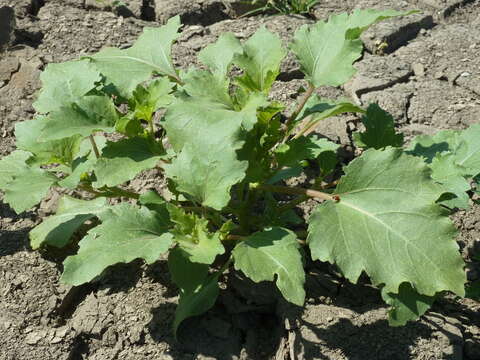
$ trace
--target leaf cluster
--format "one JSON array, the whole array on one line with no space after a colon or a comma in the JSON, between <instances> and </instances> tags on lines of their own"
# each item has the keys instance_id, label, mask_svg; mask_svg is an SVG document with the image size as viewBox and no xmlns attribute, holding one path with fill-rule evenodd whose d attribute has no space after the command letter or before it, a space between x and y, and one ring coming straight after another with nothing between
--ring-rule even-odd
<instances>
[{"instance_id":1,"label":"leaf cluster","mask_svg":"<svg viewBox=\"0 0 480 360\"><path fill-rule=\"evenodd\" d=\"M75 286L96 279L108 266L141 258L149 264L166 257L173 282L179 287L180 295L174 326L175 331L184 319L203 313L216 303L221 275L232 267L256 282L273 280L285 299L299 306L304 305L305 257L335 263L345 278L355 283L364 271L391 307L390 323L398 326L423 314L441 292L449 291L463 297L466 280L448 209L467 207L480 171L480 124L463 131L443 131L434 136L419 136L406 148L401 134L396 133L392 116L373 103L364 109L346 100L325 100L314 94L317 87L342 85L356 73L353 64L362 54L360 35L369 25L386 18L409 14L393 11L358 10L350 14L341 14L298 29L287 49L278 36L262 28L242 44L232 33L225 33L197 55L204 67L177 71L171 59L171 45L179 37L180 22L177 16L160 28L146 28L134 45L127 49L108 48L78 60L48 65L41 75L43 86L34 105L37 118L16 125L16 150L0 161L0 188L4 193L4 201L20 214L38 204L52 188L67 188L73 196L62 196L57 211L30 232L31 248L67 246L88 220L97 220L80 241L78 253L65 259L62 281ZM359 114L366 131L354 134L354 142L364 153L342 169L337 152L339 145L312 131L321 120L347 112ZM289 50L297 57L309 85L292 109L270 99L268 94L280 71L280 65ZM132 179L153 168L168 182L168 189L160 193L153 190L134 192L129 185ZM301 174L306 166L316 172L309 187L287 187L284 181ZM296 206L312 198L318 202L307 223L297 213Z\"/></svg>"}]
</instances>

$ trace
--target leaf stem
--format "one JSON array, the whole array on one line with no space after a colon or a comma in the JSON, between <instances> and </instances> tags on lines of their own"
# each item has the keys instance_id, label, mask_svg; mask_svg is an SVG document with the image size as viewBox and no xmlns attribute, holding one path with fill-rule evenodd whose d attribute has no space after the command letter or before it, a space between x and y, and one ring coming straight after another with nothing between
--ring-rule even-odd
<instances>
[{"instance_id":1,"label":"leaf stem","mask_svg":"<svg viewBox=\"0 0 480 360\"><path fill-rule=\"evenodd\" d=\"M152 137L153 138L155 138L155 127L153 117L153 115L148 123L149 123L149 130Z\"/></svg>"},{"instance_id":2,"label":"leaf stem","mask_svg":"<svg viewBox=\"0 0 480 360\"><path fill-rule=\"evenodd\" d=\"M306 195L302 195L286 203L278 208L279 213L280 212L283 212L290 209L295 207L300 204L309 199L310 198Z\"/></svg>"},{"instance_id":3,"label":"leaf stem","mask_svg":"<svg viewBox=\"0 0 480 360\"><path fill-rule=\"evenodd\" d=\"M84 184L79 186L80 190L86 191L98 197L106 197L110 198L115 197L125 197L133 199L139 199L140 195L136 193L132 192L116 187L104 187L98 190L93 189L93 187L89 184Z\"/></svg>"},{"instance_id":4,"label":"leaf stem","mask_svg":"<svg viewBox=\"0 0 480 360\"><path fill-rule=\"evenodd\" d=\"M105 188L107 193L111 193L114 197L125 197L133 199L139 199L140 195L134 192L133 192L116 187L107 187Z\"/></svg>"},{"instance_id":5,"label":"leaf stem","mask_svg":"<svg viewBox=\"0 0 480 360\"><path fill-rule=\"evenodd\" d=\"M292 123L298 116L303 109L308 100L311 96L315 90L315 88L313 84L309 83L309 86L302 98L293 112L287 120L285 124L285 135L281 143L285 143L290 135L290 126Z\"/></svg>"},{"instance_id":6,"label":"leaf stem","mask_svg":"<svg viewBox=\"0 0 480 360\"><path fill-rule=\"evenodd\" d=\"M311 189L297 188L284 186L268 185L265 184L261 185L256 185L256 189L272 192L274 192L295 195L304 195L308 197L317 198L324 200L326 200L338 202L341 199L336 195L330 195L330 194Z\"/></svg>"},{"instance_id":7,"label":"leaf stem","mask_svg":"<svg viewBox=\"0 0 480 360\"><path fill-rule=\"evenodd\" d=\"M94 138L92 134L90 134L89 137L89 139L91 143L94 153L97 159L100 158L100 153Z\"/></svg>"}]
</instances>

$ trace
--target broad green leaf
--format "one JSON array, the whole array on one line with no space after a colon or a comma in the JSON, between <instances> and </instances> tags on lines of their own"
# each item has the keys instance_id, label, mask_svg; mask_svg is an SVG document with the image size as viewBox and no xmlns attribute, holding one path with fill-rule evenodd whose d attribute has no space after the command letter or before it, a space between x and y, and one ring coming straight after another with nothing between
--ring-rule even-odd
<instances>
[{"instance_id":1,"label":"broad green leaf","mask_svg":"<svg viewBox=\"0 0 480 360\"><path fill-rule=\"evenodd\" d=\"M64 262L64 271L61 278L62 282L75 286L90 281L100 274L108 267L117 263L127 263L142 257L149 265L159 259L160 255L168 251L172 243L172 235L166 232L167 228L163 224L166 219L159 219L156 213L151 211L144 207L139 208L129 204L123 203L113 207L108 211L97 214L103 223L90 230L87 236L80 241L80 248L77 255L68 257Z\"/></svg>"},{"instance_id":2,"label":"broad green leaf","mask_svg":"<svg viewBox=\"0 0 480 360\"><path fill-rule=\"evenodd\" d=\"M462 174L466 173L466 169L460 165L456 164L454 154L450 153L439 153L434 157L430 166L432 170L431 178L444 186L447 192L455 194L456 198L442 202L442 204L451 207L455 207L465 209L469 207L469 197L466 191L470 191L471 187L469 183Z\"/></svg>"},{"instance_id":3,"label":"broad green leaf","mask_svg":"<svg viewBox=\"0 0 480 360\"><path fill-rule=\"evenodd\" d=\"M58 181L57 177L42 169L37 167L32 167L24 166L13 175L13 179L4 186L4 202L8 203L15 211L16 213L20 213L29 209L40 202L47 194L49 189Z\"/></svg>"},{"instance_id":4,"label":"broad green leaf","mask_svg":"<svg viewBox=\"0 0 480 360\"><path fill-rule=\"evenodd\" d=\"M171 164L164 166L167 177L173 179L177 185L177 190L188 194L205 206L220 210L227 205L230 200L230 191L231 187L241 181L245 176L245 172L248 166L247 162L238 160L235 150L241 148L241 141L221 143L220 139L216 141L211 138L199 138L198 143L188 144L184 147L178 157L173 160Z\"/></svg>"},{"instance_id":5,"label":"broad green leaf","mask_svg":"<svg viewBox=\"0 0 480 360\"><path fill-rule=\"evenodd\" d=\"M63 139L44 142L39 141L38 135L46 125L48 119L42 116L35 119L21 122L15 125L16 148L30 152L35 155L34 163L42 165L46 164L59 163L64 165L71 166L75 157L77 156L80 150L80 145L82 140L81 136L77 135Z\"/></svg>"},{"instance_id":6,"label":"broad green leaf","mask_svg":"<svg viewBox=\"0 0 480 360\"><path fill-rule=\"evenodd\" d=\"M312 25L304 25L296 31L290 47L300 61L301 67L307 78L315 87L326 86L339 86L348 81L356 71L352 64L361 56L363 46L359 38L362 32L375 22L395 16L406 15L412 12L400 12L391 10L381 11L369 9L367 10L356 10L350 15L346 13L331 16L327 22L319 21Z\"/></svg>"},{"instance_id":7,"label":"broad green leaf","mask_svg":"<svg viewBox=\"0 0 480 360\"><path fill-rule=\"evenodd\" d=\"M180 295L178 305L175 311L175 317L173 326L175 337L177 333L179 325L187 318L200 315L212 308L215 303L219 293L218 274L213 274L206 278L204 282L193 292L184 293Z\"/></svg>"},{"instance_id":8,"label":"broad green leaf","mask_svg":"<svg viewBox=\"0 0 480 360\"><path fill-rule=\"evenodd\" d=\"M234 55L234 63L244 71L243 75L236 78L237 83L249 91L257 91L267 93L278 75L280 71L280 65L286 54L286 50L282 46L281 40L277 35L270 32L263 26L258 31L243 44L243 53Z\"/></svg>"},{"instance_id":9,"label":"broad green leaf","mask_svg":"<svg viewBox=\"0 0 480 360\"><path fill-rule=\"evenodd\" d=\"M430 171L422 159L404 154L400 149L388 148L383 151L370 149L347 166L335 192L340 198L339 202L328 201L318 206L309 219L309 233L307 241L311 250L312 258L337 264L346 278L355 283L363 270L368 274L375 285L384 284L386 293L398 293L400 284L404 282L410 283L419 294L432 296L441 291L449 290L463 297L465 280L464 265L454 238L456 231L443 209L434 203L444 191L442 186L436 184L430 177Z\"/></svg>"},{"instance_id":10,"label":"broad green leaf","mask_svg":"<svg viewBox=\"0 0 480 360\"><path fill-rule=\"evenodd\" d=\"M179 287L180 291L179 305L176 309L175 315L175 319L173 324L174 334L176 336L178 328L182 321L190 317L199 315L207 311L214 305L219 293L218 280L219 274L215 274L209 277L208 275L209 265L197 263L191 261L188 253L179 248L175 248L169 252L168 265L170 274L174 283Z\"/></svg>"},{"instance_id":11,"label":"broad green leaf","mask_svg":"<svg viewBox=\"0 0 480 360\"><path fill-rule=\"evenodd\" d=\"M459 165L464 167L468 169L466 174L473 176L480 174L480 124L476 124L471 126L467 129L462 131L459 136L459 145L455 152L456 162Z\"/></svg>"},{"instance_id":12,"label":"broad green leaf","mask_svg":"<svg viewBox=\"0 0 480 360\"><path fill-rule=\"evenodd\" d=\"M238 160L236 151L244 144L241 131L242 125L249 126L256 121L256 104L247 107L240 111L232 111L219 104L206 101L197 101L193 99L179 100L168 109L164 125L170 142L178 155L170 165L165 165L166 175L175 181L179 191L187 193L202 204L216 209L220 209L226 206L230 199L230 188L244 178L247 162Z\"/></svg>"},{"instance_id":13,"label":"broad green leaf","mask_svg":"<svg viewBox=\"0 0 480 360\"><path fill-rule=\"evenodd\" d=\"M464 192L470 190L469 179L476 176L480 173L480 147L478 144L478 139L480 135L480 125L476 124L463 131L456 131L452 130L442 131L433 136L424 135L416 137L409 146L408 152L415 155L424 157L432 169L432 178L444 185L445 191L455 194L456 198L447 200L441 199L443 204L450 207L468 208L469 204L469 196Z\"/></svg>"},{"instance_id":14,"label":"broad green leaf","mask_svg":"<svg viewBox=\"0 0 480 360\"><path fill-rule=\"evenodd\" d=\"M108 142L103 151L102 157L95 164L94 169L97 180L93 185L98 188L105 186L116 186L132 179L142 171L155 167L161 158L163 154L161 150L156 143L152 143L150 139L135 137L136 138L123 139L116 142Z\"/></svg>"},{"instance_id":15,"label":"broad green leaf","mask_svg":"<svg viewBox=\"0 0 480 360\"><path fill-rule=\"evenodd\" d=\"M425 158L427 163L431 163L433 159L438 153L449 152L454 152L460 144L459 136L461 131L453 130L445 130L439 132L433 136L427 135L420 135L415 137L407 148L407 153Z\"/></svg>"},{"instance_id":16,"label":"broad green leaf","mask_svg":"<svg viewBox=\"0 0 480 360\"><path fill-rule=\"evenodd\" d=\"M175 228L169 232L173 235L175 241L179 244L180 248L187 254L191 262L206 264L212 264L217 256L224 253L225 250L221 242L221 236L220 232L210 233L208 230L208 221L199 217L195 214L187 214L180 208L171 205L166 207L170 214L171 221L175 224Z\"/></svg>"},{"instance_id":17,"label":"broad green leaf","mask_svg":"<svg viewBox=\"0 0 480 360\"><path fill-rule=\"evenodd\" d=\"M395 132L393 116L381 108L378 104L373 103L368 106L366 114L362 118L362 123L365 125L366 131L361 133L359 132L354 133L354 139L357 146L364 148L371 148L380 149L388 146L399 147L403 146L403 134L398 134Z\"/></svg>"},{"instance_id":18,"label":"broad green leaf","mask_svg":"<svg viewBox=\"0 0 480 360\"><path fill-rule=\"evenodd\" d=\"M63 247L69 243L71 237L76 230L88 220L94 217L101 212L106 210L107 206L105 198L100 198L88 201L76 199L68 196L63 196L60 201L55 215L48 217L40 224L31 230L29 234L32 249L36 249L43 245L49 245L57 247Z\"/></svg>"},{"instance_id":19,"label":"broad green leaf","mask_svg":"<svg viewBox=\"0 0 480 360\"><path fill-rule=\"evenodd\" d=\"M209 271L209 265L190 261L190 255L180 247L175 247L169 252L168 261L168 268L172 280L180 289L181 293L193 293L204 281L208 277Z\"/></svg>"},{"instance_id":20,"label":"broad green leaf","mask_svg":"<svg viewBox=\"0 0 480 360\"><path fill-rule=\"evenodd\" d=\"M149 79L154 72L174 78L178 78L171 59L171 45L179 36L178 31L180 27L180 18L177 16L170 19L165 26L157 28L144 28L144 31L132 47L122 50L115 48L106 48L89 58L92 62L106 78L107 84L112 82L122 96L128 97L136 87L139 84Z\"/></svg>"},{"instance_id":21,"label":"broad green leaf","mask_svg":"<svg viewBox=\"0 0 480 360\"><path fill-rule=\"evenodd\" d=\"M263 231L255 233L247 238L236 246L233 251L234 265L236 270L241 270L244 274L255 282L266 281L274 281L276 276L276 284L284 297L289 301L300 306L304 305L305 296L305 292L304 288L305 278L301 255L297 247L297 237L293 232L279 227L274 227Z\"/></svg>"},{"instance_id":22,"label":"broad green leaf","mask_svg":"<svg viewBox=\"0 0 480 360\"><path fill-rule=\"evenodd\" d=\"M339 147L340 146L324 138L320 138L316 135L308 136L308 137L304 136L290 141L277 148L276 155L279 166L294 166L298 164L303 160L311 159L315 159L327 152L332 153L336 158L336 152Z\"/></svg>"},{"instance_id":23,"label":"broad green leaf","mask_svg":"<svg viewBox=\"0 0 480 360\"><path fill-rule=\"evenodd\" d=\"M174 84L165 77L154 80L145 87L139 84L133 92L133 100L132 105L134 105L134 113L136 118L151 121L152 114L159 109L168 106L174 99L173 95L170 94L173 88Z\"/></svg>"},{"instance_id":24,"label":"broad green leaf","mask_svg":"<svg viewBox=\"0 0 480 360\"><path fill-rule=\"evenodd\" d=\"M241 54L243 50L239 40L231 33L222 33L215 43L208 45L199 53L198 57L201 62L209 67L209 68L216 77L221 79L225 79L235 54Z\"/></svg>"},{"instance_id":25,"label":"broad green leaf","mask_svg":"<svg viewBox=\"0 0 480 360\"><path fill-rule=\"evenodd\" d=\"M4 193L3 201L8 204L18 213L22 212L29 209L41 201L46 195L50 187L57 182L58 178L46 171L38 167L34 167L28 164L28 160L32 157L31 153L20 150L16 150L0 160L0 188Z\"/></svg>"},{"instance_id":26,"label":"broad green leaf","mask_svg":"<svg viewBox=\"0 0 480 360\"><path fill-rule=\"evenodd\" d=\"M26 163L32 156L32 154L28 152L20 150L15 150L10 154L0 159L0 189L3 190L7 185L7 184L13 180L16 174L20 172L27 166Z\"/></svg>"},{"instance_id":27,"label":"broad green leaf","mask_svg":"<svg viewBox=\"0 0 480 360\"><path fill-rule=\"evenodd\" d=\"M42 83L42 89L37 100L33 105L36 111L40 113L48 113L64 106L68 106L77 101L91 90L95 88L97 82L101 81L100 73L86 60L80 60L78 61L71 61L55 64L49 64L40 76Z\"/></svg>"},{"instance_id":28,"label":"broad green leaf","mask_svg":"<svg viewBox=\"0 0 480 360\"><path fill-rule=\"evenodd\" d=\"M80 135L84 137L88 136L97 131L112 132L118 117L115 107L111 99L104 96L86 96L77 103L54 111L49 115L47 120L39 135L42 141L48 141L66 138L76 135Z\"/></svg>"},{"instance_id":29,"label":"broad green leaf","mask_svg":"<svg viewBox=\"0 0 480 360\"><path fill-rule=\"evenodd\" d=\"M385 302L391 306L389 313L389 326L404 326L407 322L416 320L426 312L433 304L435 300L435 296L426 296L418 293L407 283L402 283L399 288L399 294L386 293L383 289L382 292L382 297Z\"/></svg>"}]
</instances>

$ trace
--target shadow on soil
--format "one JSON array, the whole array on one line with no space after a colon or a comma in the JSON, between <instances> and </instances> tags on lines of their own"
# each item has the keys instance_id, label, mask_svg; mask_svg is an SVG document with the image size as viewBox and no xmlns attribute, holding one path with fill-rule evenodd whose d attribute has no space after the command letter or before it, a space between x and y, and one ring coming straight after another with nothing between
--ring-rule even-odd
<instances>
[{"instance_id":1,"label":"shadow on soil","mask_svg":"<svg viewBox=\"0 0 480 360\"><path fill-rule=\"evenodd\" d=\"M26 229L16 230L11 231L7 230L0 230L0 257L5 256L12 255L18 252L22 251L29 250L28 239L28 233L30 230L30 228Z\"/></svg>"},{"instance_id":2,"label":"shadow on soil","mask_svg":"<svg viewBox=\"0 0 480 360\"><path fill-rule=\"evenodd\" d=\"M7 205L0 202L0 257L14 254L21 251L29 250L29 243L28 234L32 227L25 227L19 226L15 224L23 218L31 217L32 213L24 213L19 216Z\"/></svg>"},{"instance_id":3,"label":"shadow on soil","mask_svg":"<svg viewBox=\"0 0 480 360\"><path fill-rule=\"evenodd\" d=\"M389 326L387 321L383 320L370 324L359 326L355 325L348 319L341 319L333 325L327 328L320 328L315 325L304 321L300 324L309 330L310 334L314 335L318 342L311 341L303 338L299 340L305 348L305 359L330 359L324 353L324 349L327 348L340 353L347 359L391 359L406 360L411 359L412 355L411 351L413 346L421 339L427 341L431 338L432 330L429 326L419 323L413 323L401 328L393 328ZM462 343L462 338L443 329L439 326L436 326L435 331L440 331L449 338L452 343ZM442 359L449 360L458 359L458 354L454 352L451 354L443 354ZM412 336L413 331L416 335ZM430 323L435 326L433 322Z\"/></svg>"}]
</instances>

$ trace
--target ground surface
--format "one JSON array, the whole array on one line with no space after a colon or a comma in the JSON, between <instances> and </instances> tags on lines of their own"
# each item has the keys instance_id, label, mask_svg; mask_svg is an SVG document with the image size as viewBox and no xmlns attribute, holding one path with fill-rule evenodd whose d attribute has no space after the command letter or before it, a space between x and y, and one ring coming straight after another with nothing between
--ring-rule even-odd
<instances>
[{"instance_id":1,"label":"ground surface","mask_svg":"<svg viewBox=\"0 0 480 360\"><path fill-rule=\"evenodd\" d=\"M365 283L354 285L346 283L327 264L311 264L308 269L306 310L294 308L278 299L278 294L267 285L250 286L236 274L230 274L226 280L229 290L223 290L216 306L204 316L187 321L180 331L180 343L173 339L170 328L177 297L162 260L147 269L141 262L112 267L99 282L73 289L60 284L61 260L54 255L31 251L28 246L27 232L55 208L55 195L31 211L18 215L0 201L0 360L70 359L304 359L480 359L480 305L472 300L443 299L420 321L401 328L389 328L379 292ZM434 133L440 129L459 129L480 121L480 1L454 0L383 0L333 1L321 0L314 12L315 18L324 19L331 13L362 7L407 9L418 8L422 13L376 25L364 35L367 51L358 64L358 77L342 89L328 88L319 90L323 95L333 97L349 96L364 104L375 100L393 114L400 128L409 136ZM31 105L39 86L39 73L47 63L71 59L107 46L129 46L145 26L157 26L173 15L181 14L186 30L175 48L175 60L180 67L187 67L195 63L195 53L225 31L233 31L239 38L246 38L262 24L279 33L286 43L297 27L315 19L296 16L253 17L237 18L243 9L234 1L206 0L123 0L129 6L115 13L91 0L0 0L0 67L0 158L13 150L14 123L32 118L34 112ZM473 253L480 253L480 206L474 206L470 211L456 213L453 218L459 229L458 239L464 258L470 263L467 270L470 281L480 279L480 267L470 259ZM274 96L286 102L292 101L297 88L304 83L293 58L288 58L282 67L281 82L275 86ZM325 121L317 130L347 147L351 146L347 129L355 126L348 116ZM139 180L138 187L149 185ZM385 41L388 47L378 46Z\"/></svg>"}]
</instances>

